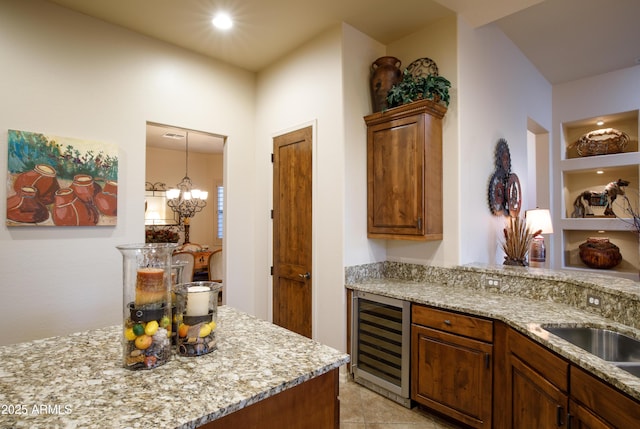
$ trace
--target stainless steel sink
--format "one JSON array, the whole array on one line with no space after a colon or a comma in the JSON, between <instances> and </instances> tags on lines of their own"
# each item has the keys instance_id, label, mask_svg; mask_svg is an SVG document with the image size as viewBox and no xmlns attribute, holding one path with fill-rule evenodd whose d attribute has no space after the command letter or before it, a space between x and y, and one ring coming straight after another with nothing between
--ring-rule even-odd
<instances>
[{"instance_id":1,"label":"stainless steel sink","mask_svg":"<svg viewBox=\"0 0 640 429\"><path fill-rule=\"evenodd\" d=\"M623 370L628 372L637 377L640 377L640 363L615 362L613 362L614 365Z\"/></svg>"},{"instance_id":2,"label":"stainless steel sink","mask_svg":"<svg viewBox=\"0 0 640 429\"><path fill-rule=\"evenodd\" d=\"M543 326L543 329L577 346L602 359L613 363L623 369L640 377L640 340L635 339L626 335L607 329L587 327L563 327Z\"/></svg>"}]
</instances>

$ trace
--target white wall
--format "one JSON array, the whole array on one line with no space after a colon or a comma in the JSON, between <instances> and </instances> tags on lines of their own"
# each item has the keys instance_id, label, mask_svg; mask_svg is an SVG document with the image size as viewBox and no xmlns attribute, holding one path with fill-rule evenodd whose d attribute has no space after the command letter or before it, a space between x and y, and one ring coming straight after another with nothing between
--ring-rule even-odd
<instances>
[{"instance_id":1,"label":"white wall","mask_svg":"<svg viewBox=\"0 0 640 429\"><path fill-rule=\"evenodd\" d=\"M226 147L227 216L234 221L227 224L227 259L228 301L243 310L251 310L242 299L253 291L246 286L254 283L253 272L245 267L254 265L254 252L251 227L254 223L254 134L250 124L253 119L255 76L251 73L176 48L67 10L48 2L0 0L0 94L0 171L7 172L7 128L114 143L119 146L119 179L118 224L114 227L0 227L0 320L5 329L0 330L0 345L122 323L122 258L115 245L144 241L145 125L151 121L207 131L229 136ZM7 186L0 191L0 212L6 212Z\"/></svg>"},{"instance_id":2,"label":"white wall","mask_svg":"<svg viewBox=\"0 0 640 429\"><path fill-rule=\"evenodd\" d=\"M379 57L386 55L386 47L350 26L345 24L343 28L342 56L343 66L343 98L345 130L344 134L345 154L344 170L345 178L344 261L345 266L352 266L386 260L386 241L367 239L367 160L366 156L367 146L367 129L363 118L372 112L370 89L371 64Z\"/></svg>"},{"instance_id":3,"label":"white wall","mask_svg":"<svg viewBox=\"0 0 640 429\"><path fill-rule=\"evenodd\" d=\"M272 207L272 165L269 159L273 149L273 136L310 124L315 126L313 157L313 263L312 276L313 298L313 335L315 339L339 349L345 349L345 337L343 245L344 193L344 146L342 94L341 26L336 26L305 44L276 63L259 73L256 115L257 154L255 167L257 180L256 217L255 245L258 249L256 268L256 287L253 296L257 315L271 317L271 278L268 273L272 258L272 227L269 212Z\"/></svg>"},{"instance_id":4,"label":"white wall","mask_svg":"<svg viewBox=\"0 0 640 429\"><path fill-rule=\"evenodd\" d=\"M457 52L456 19L454 15L429 24L423 29L388 46L387 54L402 60L402 69L408 66L416 59L426 57L430 58L436 62L440 75L448 79L452 85L450 89L450 103L443 121L443 241L422 242L399 240L387 240L387 259L392 260L445 266L457 264L459 257L459 230L460 208L457 197L460 187L459 169L458 116L458 78L457 74L458 64Z\"/></svg>"},{"instance_id":5,"label":"white wall","mask_svg":"<svg viewBox=\"0 0 640 429\"><path fill-rule=\"evenodd\" d=\"M495 165L494 153L497 141L501 138L507 139L511 154L512 171L518 175L524 196L527 191L527 122L530 118L547 130L551 130L551 86L506 36L494 24L473 29L463 19L458 18L458 64L459 144L460 150L458 162L460 178L457 193L460 211L459 226L460 253L458 264L474 262L501 264L503 255L499 249L499 244L505 219L491 215L488 203L488 182ZM531 207L521 207L525 210Z\"/></svg>"}]
</instances>

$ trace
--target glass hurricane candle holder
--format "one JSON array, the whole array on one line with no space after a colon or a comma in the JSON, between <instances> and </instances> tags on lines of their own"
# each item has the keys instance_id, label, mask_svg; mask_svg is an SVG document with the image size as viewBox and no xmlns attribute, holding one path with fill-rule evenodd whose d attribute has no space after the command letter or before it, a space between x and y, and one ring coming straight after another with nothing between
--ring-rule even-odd
<instances>
[{"instance_id":1,"label":"glass hurricane candle holder","mask_svg":"<svg viewBox=\"0 0 640 429\"><path fill-rule=\"evenodd\" d=\"M116 246L123 256L123 367L132 370L141 370L155 368L169 361L171 356L171 259L173 251L177 245L172 243L147 243Z\"/></svg>"},{"instance_id":2,"label":"glass hurricane candle holder","mask_svg":"<svg viewBox=\"0 0 640 429\"><path fill-rule=\"evenodd\" d=\"M175 292L176 296L177 352L179 356L200 356L214 351L217 347L216 333L217 325L217 309L218 295L222 286L220 283L204 281L198 282L184 283L176 286Z\"/></svg>"}]
</instances>

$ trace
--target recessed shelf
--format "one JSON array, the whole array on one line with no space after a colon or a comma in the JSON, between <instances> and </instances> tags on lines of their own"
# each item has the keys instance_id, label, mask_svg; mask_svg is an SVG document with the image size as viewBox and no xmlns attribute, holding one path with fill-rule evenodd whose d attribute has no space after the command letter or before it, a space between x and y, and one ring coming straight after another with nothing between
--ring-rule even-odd
<instances>
[{"instance_id":1,"label":"recessed shelf","mask_svg":"<svg viewBox=\"0 0 640 429\"><path fill-rule=\"evenodd\" d=\"M624 149L623 153L638 153L638 110L634 110L614 114L582 119L577 121L567 122L563 123L564 151L564 159L578 159L589 158L592 156L581 156L578 151L578 142L581 137L587 133L602 129L613 128L628 135L629 141ZM604 125L597 125L597 120L604 120ZM609 155L593 155L597 157Z\"/></svg>"},{"instance_id":2,"label":"recessed shelf","mask_svg":"<svg viewBox=\"0 0 640 429\"><path fill-rule=\"evenodd\" d=\"M633 226L631 215L627 209L630 207L637 213L640 207L640 154L638 150L639 118L639 110L633 110L562 123L562 148L558 162L560 185L560 215L556 233L560 234L562 245L556 263L560 263L563 269L586 271L638 280L638 274L640 270L640 256L638 234ZM630 137L622 152L587 156L584 150L579 155L576 145L580 137L589 132L605 128L612 128L625 133ZM622 260L617 266L609 269L595 269L586 265L579 256L579 246L591 237L606 237L612 243L619 247ZM619 179L627 180L630 184L624 189L628 204L622 196L617 197L612 206L615 216L604 216L604 205L598 205L606 200L597 201L597 196L603 192L608 184ZM593 205L589 206L593 215L582 217L572 217L575 200L585 192L594 192ZM596 120L604 120L605 124L597 125Z\"/></svg>"},{"instance_id":3,"label":"recessed shelf","mask_svg":"<svg viewBox=\"0 0 640 429\"><path fill-rule=\"evenodd\" d=\"M638 249L638 238L637 234L624 231L608 231L601 233L597 231L587 230L563 230L563 239L565 244L564 257L564 266L567 268L576 268L593 270L603 274L610 274L618 272L635 274L636 279L640 270L639 259L640 255ZM579 252L579 246L591 237L596 237L600 238L605 237L612 243L619 247L622 260L619 265L610 269L594 269L589 267L580 259Z\"/></svg>"}]
</instances>

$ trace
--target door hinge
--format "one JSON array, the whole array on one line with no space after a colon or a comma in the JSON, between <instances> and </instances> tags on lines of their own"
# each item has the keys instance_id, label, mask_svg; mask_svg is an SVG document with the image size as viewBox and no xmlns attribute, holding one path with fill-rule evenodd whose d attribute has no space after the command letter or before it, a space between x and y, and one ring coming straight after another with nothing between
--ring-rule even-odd
<instances>
[{"instance_id":1,"label":"door hinge","mask_svg":"<svg viewBox=\"0 0 640 429\"><path fill-rule=\"evenodd\" d=\"M274 276L273 275L274 273L274 268L272 265L270 268L270 275Z\"/></svg>"},{"instance_id":2,"label":"door hinge","mask_svg":"<svg viewBox=\"0 0 640 429\"><path fill-rule=\"evenodd\" d=\"M274 159L275 159L274 153L272 153L270 154L271 160L271 162L274 163Z\"/></svg>"},{"instance_id":3,"label":"door hinge","mask_svg":"<svg viewBox=\"0 0 640 429\"><path fill-rule=\"evenodd\" d=\"M270 218L273 219L274 217L274 211L272 208L270 211Z\"/></svg>"},{"instance_id":4,"label":"door hinge","mask_svg":"<svg viewBox=\"0 0 640 429\"><path fill-rule=\"evenodd\" d=\"M417 220L417 228L418 230L422 230L422 217L419 217Z\"/></svg>"}]
</instances>

